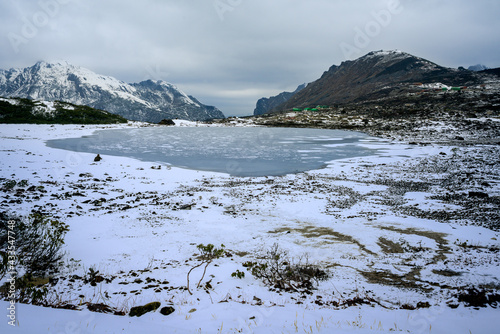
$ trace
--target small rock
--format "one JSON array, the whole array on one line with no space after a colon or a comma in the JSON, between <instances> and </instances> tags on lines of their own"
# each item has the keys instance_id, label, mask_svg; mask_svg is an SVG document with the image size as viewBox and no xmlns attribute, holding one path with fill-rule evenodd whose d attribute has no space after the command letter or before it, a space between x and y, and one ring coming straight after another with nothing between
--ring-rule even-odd
<instances>
[{"instance_id":1,"label":"small rock","mask_svg":"<svg viewBox=\"0 0 500 334\"><path fill-rule=\"evenodd\" d=\"M191 210L192 208L195 204L196 203L190 203L192 204L187 204L183 205L178 209L182 210Z\"/></svg>"},{"instance_id":2,"label":"small rock","mask_svg":"<svg viewBox=\"0 0 500 334\"><path fill-rule=\"evenodd\" d=\"M257 302L254 304L257 305L259 306L264 304L263 303L261 299L255 296L253 297L253 301Z\"/></svg>"},{"instance_id":3,"label":"small rock","mask_svg":"<svg viewBox=\"0 0 500 334\"><path fill-rule=\"evenodd\" d=\"M482 192L478 192L470 191L469 193L469 197L483 198L487 198L490 196L487 194Z\"/></svg>"},{"instance_id":4,"label":"small rock","mask_svg":"<svg viewBox=\"0 0 500 334\"><path fill-rule=\"evenodd\" d=\"M165 316L167 316L175 312L175 309L171 306L165 306L167 307L163 307L160 311L161 314ZM190 312L191 314L191 311Z\"/></svg>"},{"instance_id":5,"label":"small rock","mask_svg":"<svg viewBox=\"0 0 500 334\"><path fill-rule=\"evenodd\" d=\"M102 157L101 159L100 154L96 154L98 155L94 158L94 162L98 162L102 160Z\"/></svg>"},{"instance_id":6,"label":"small rock","mask_svg":"<svg viewBox=\"0 0 500 334\"><path fill-rule=\"evenodd\" d=\"M140 317L141 316L149 312L155 311L161 306L161 302L153 302L147 304L143 306L139 306L133 307L130 309L129 316L133 317L134 316Z\"/></svg>"},{"instance_id":7,"label":"small rock","mask_svg":"<svg viewBox=\"0 0 500 334\"><path fill-rule=\"evenodd\" d=\"M175 125L175 122L171 119L164 119L162 120L157 124L161 125L165 125L170 126Z\"/></svg>"},{"instance_id":8,"label":"small rock","mask_svg":"<svg viewBox=\"0 0 500 334\"><path fill-rule=\"evenodd\" d=\"M429 302L418 302L416 306L418 308L430 308L431 306Z\"/></svg>"},{"instance_id":9,"label":"small rock","mask_svg":"<svg viewBox=\"0 0 500 334\"><path fill-rule=\"evenodd\" d=\"M413 306L409 304L405 304L401 305L400 309L409 310L413 310L417 309Z\"/></svg>"}]
</instances>

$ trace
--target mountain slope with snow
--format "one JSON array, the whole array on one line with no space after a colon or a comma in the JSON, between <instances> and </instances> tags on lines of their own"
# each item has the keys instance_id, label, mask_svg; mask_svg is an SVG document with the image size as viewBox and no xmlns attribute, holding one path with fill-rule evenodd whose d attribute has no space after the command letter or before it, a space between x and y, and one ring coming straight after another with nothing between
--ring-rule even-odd
<instances>
[{"instance_id":1,"label":"mountain slope with snow","mask_svg":"<svg viewBox=\"0 0 500 334\"><path fill-rule=\"evenodd\" d=\"M224 117L223 113L215 107L206 106L192 99L173 85L163 81L154 81L150 80L137 83L129 84L112 77L97 74L87 69L72 65L66 62L49 63L45 62L38 62L34 66L21 69L0 70L0 96L28 98L28 99L54 101L58 100L105 110L132 120L151 122L157 122L166 118L176 118L190 120L205 120Z\"/></svg>"},{"instance_id":2,"label":"mountain slope with snow","mask_svg":"<svg viewBox=\"0 0 500 334\"><path fill-rule=\"evenodd\" d=\"M4 98L0 97L0 123L37 124L103 124L126 123L126 119L118 115L113 114L106 111L59 101L39 101L20 98Z\"/></svg>"}]
</instances>

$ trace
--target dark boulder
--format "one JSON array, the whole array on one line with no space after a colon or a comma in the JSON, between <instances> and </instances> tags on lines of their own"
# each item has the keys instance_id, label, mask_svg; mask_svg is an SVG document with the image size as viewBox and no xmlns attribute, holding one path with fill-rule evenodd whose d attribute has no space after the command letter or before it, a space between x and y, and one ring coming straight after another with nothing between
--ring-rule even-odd
<instances>
[{"instance_id":1,"label":"dark boulder","mask_svg":"<svg viewBox=\"0 0 500 334\"><path fill-rule=\"evenodd\" d=\"M490 196L486 193L474 191L469 191L469 197L472 198L487 198Z\"/></svg>"},{"instance_id":2,"label":"dark boulder","mask_svg":"<svg viewBox=\"0 0 500 334\"><path fill-rule=\"evenodd\" d=\"M175 125L175 122L171 119L164 119L162 120L157 124L161 125L165 125L170 126Z\"/></svg>"},{"instance_id":3,"label":"dark boulder","mask_svg":"<svg viewBox=\"0 0 500 334\"><path fill-rule=\"evenodd\" d=\"M175 309L171 306L165 306L167 307L163 307L160 311L161 314L165 316L167 316L175 312Z\"/></svg>"},{"instance_id":4,"label":"dark boulder","mask_svg":"<svg viewBox=\"0 0 500 334\"><path fill-rule=\"evenodd\" d=\"M139 306L133 307L130 309L129 316L133 317L134 316L135 316L139 317L149 312L155 311L161 306L161 302L153 302L147 304L143 306Z\"/></svg>"}]
</instances>

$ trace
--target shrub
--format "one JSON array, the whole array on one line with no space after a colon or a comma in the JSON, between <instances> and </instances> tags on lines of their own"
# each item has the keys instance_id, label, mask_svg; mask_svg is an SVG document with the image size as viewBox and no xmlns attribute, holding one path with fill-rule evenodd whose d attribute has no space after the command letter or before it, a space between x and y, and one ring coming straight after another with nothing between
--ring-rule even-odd
<instances>
[{"instance_id":1,"label":"shrub","mask_svg":"<svg viewBox=\"0 0 500 334\"><path fill-rule=\"evenodd\" d=\"M308 263L308 260L304 263L300 260L295 263L293 259L290 259L287 252L281 249L278 244L274 244L270 249L263 254L259 262L247 262L243 264L256 278L262 279L264 283L280 290L291 291L307 291L311 289L320 281L328 279L329 276L327 272L314 265Z\"/></svg>"},{"instance_id":2,"label":"shrub","mask_svg":"<svg viewBox=\"0 0 500 334\"><path fill-rule=\"evenodd\" d=\"M26 273L41 276L53 273L58 271L63 255L61 248L64 243L64 236L69 230L68 225L57 220L51 219L39 212L34 212L26 218L14 216L9 216L4 212L0 214L0 254L2 261L0 264L0 278L3 278L8 271L10 272L24 270Z\"/></svg>"},{"instance_id":3,"label":"shrub","mask_svg":"<svg viewBox=\"0 0 500 334\"><path fill-rule=\"evenodd\" d=\"M95 270L94 268L90 267L88 271L84 277L83 278L84 283L88 283L92 286L96 286L98 282L99 283L100 283L106 279L103 276L99 275L99 270Z\"/></svg>"},{"instance_id":4,"label":"shrub","mask_svg":"<svg viewBox=\"0 0 500 334\"><path fill-rule=\"evenodd\" d=\"M5 181L2 188L7 191L10 190L11 190L17 185L17 181L15 180L8 180L6 181Z\"/></svg>"},{"instance_id":5,"label":"shrub","mask_svg":"<svg viewBox=\"0 0 500 334\"><path fill-rule=\"evenodd\" d=\"M242 279L245 277L245 273L240 271L241 270L237 270L231 274L231 277Z\"/></svg>"},{"instance_id":6,"label":"shrub","mask_svg":"<svg viewBox=\"0 0 500 334\"><path fill-rule=\"evenodd\" d=\"M199 259L202 262L190 269L187 275L187 290L192 296L192 292L190 290L190 283L189 278L192 271L200 266L205 265L204 270L202 276L197 285L197 288L199 288L204 277L208 266L213 260L221 257L225 252L225 247L222 243L221 248L217 249L213 244L204 245L200 243L197 247L201 252Z\"/></svg>"},{"instance_id":7,"label":"shrub","mask_svg":"<svg viewBox=\"0 0 500 334\"><path fill-rule=\"evenodd\" d=\"M48 290L45 285L50 282L48 278L40 278L34 277L30 274L25 274L25 275L15 280L15 287L14 291L11 287L11 282L7 281L0 289L0 296L6 297L10 299L15 298L17 302L26 303L30 303L36 305L46 305L46 297L48 294Z\"/></svg>"}]
</instances>

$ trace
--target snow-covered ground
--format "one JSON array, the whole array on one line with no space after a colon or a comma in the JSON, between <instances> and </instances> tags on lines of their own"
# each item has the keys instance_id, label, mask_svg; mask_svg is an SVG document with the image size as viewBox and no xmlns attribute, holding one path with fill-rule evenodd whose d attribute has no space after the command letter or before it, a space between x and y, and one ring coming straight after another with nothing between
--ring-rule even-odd
<instances>
[{"instance_id":1,"label":"snow-covered ground","mask_svg":"<svg viewBox=\"0 0 500 334\"><path fill-rule=\"evenodd\" d=\"M147 126L141 122L110 126L42 125L0 125L0 178L7 180L28 180L28 186L43 186L32 191L15 189L2 191L1 210L25 216L34 209L45 212L69 225L70 229L65 239L66 267L48 286L47 299L54 305L74 305L77 311L16 304L16 329L8 324L9 301L0 301L0 308L4 310L2 332L94 333L303 333L364 333L398 331L416 333L493 333L500 326L498 311L492 307L476 308L466 307L457 297L461 290L471 287L498 289L500 276L499 233L468 220L469 208L442 200L440 184L449 178L456 157L480 156L470 147L428 146L406 145L381 141L382 155L334 161L325 169L277 177L235 178L225 174L182 169L120 157L102 156L102 161L94 162L94 155L47 148L44 140L88 135L97 129ZM305 259L330 273L330 277L311 291L285 292L267 286L243 267L244 262L255 261L276 243L294 259ZM201 244L225 245L226 255L210 264L200 287L195 285L202 275L202 266L191 273L191 295L185 287L188 270L199 263L197 246ZM173 314L164 317L158 310L138 318L91 312L91 306L108 305L112 310L128 312L131 307L156 302L176 308ZM479 166L473 173L482 175L490 196L499 196L498 166L482 171ZM98 271L103 280L92 286L87 279L91 270ZM238 270L245 273L244 278L231 277ZM192 123L178 122L178 126L196 126Z\"/></svg>"}]
</instances>

